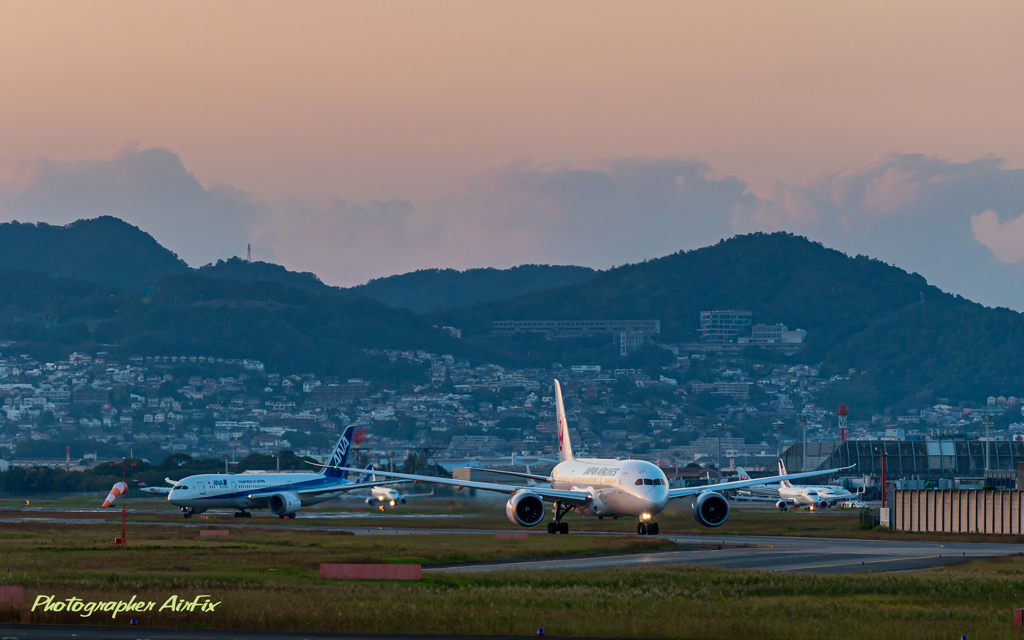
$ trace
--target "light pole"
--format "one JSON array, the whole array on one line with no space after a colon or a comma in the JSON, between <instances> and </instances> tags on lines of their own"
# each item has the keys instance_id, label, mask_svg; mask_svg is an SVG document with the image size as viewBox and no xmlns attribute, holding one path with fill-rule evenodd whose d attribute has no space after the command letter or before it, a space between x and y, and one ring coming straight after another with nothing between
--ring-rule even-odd
<instances>
[{"instance_id":1,"label":"light pole","mask_svg":"<svg viewBox=\"0 0 1024 640\"><path fill-rule=\"evenodd\" d=\"M718 440L718 483L721 483L722 477L721 452L721 434L724 429L724 425L718 423L712 428L717 432Z\"/></svg>"},{"instance_id":2,"label":"light pole","mask_svg":"<svg viewBox=\"0 0 1024 640\"><path fill-rule=\"evenodd\" d=\"M778 459L781 460L782 454L782 442L781 437L784 426L784 423L780 420L778 420L773 423L773 425L777 432L778 451L777 456Z\"/></svg>"},{"instance_id":3,"label":"light pole","mask_svg":"<svg viewBox=\"0 0 1024 640\"><path fill-rule=\"evenodd\" d=\"M807 434L807 418L806 414L801 414L799 418L802 428L803 435L802 456L801 472L806 472Z\"/></svg>"},{"instance_id":4,"label":"light pole","mask_svg":"<svg viewBox=\"0 0 1024 640\"><path fill-rule=\"evenodd\" d=\"M986 415L984 418L985 434L985 441L984 445L985 449L985 470L987 473L990 469L989 444L990 415Z\"/></svg>"}]
</instances>

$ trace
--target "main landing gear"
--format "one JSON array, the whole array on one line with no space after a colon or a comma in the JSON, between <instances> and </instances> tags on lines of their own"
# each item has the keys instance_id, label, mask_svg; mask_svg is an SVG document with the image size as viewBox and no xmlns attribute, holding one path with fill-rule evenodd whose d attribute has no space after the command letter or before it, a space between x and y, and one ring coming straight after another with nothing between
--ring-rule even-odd
<instances>
[{"instance_id":1,"label":"main landing gear","mask_svg":"<svg viewBox=\"0 0 1024 640\"><path fill-rule=\"evenodd\" d=\"M248 512L244 510L240 510L234 514L234 517L239 518L251 518L251 512Z\"/></svg>"},{"instance_id":2,"label":"main landing gear","mask_svg":"<svg viewBox=\"0 0 1024 640\"><path fill-rule=\"evenodd\" d=\"M568 523L561 522L562 517L569 511L575 508L571 506L567 507L563 507L560 502L555 502L555 521L547 524L547 532L550 534L569 534L569 528Z\"/></svg>"},{"instance_id":3,"label":"main landing gear","mask_svg":"<svg viewBox=\"0 0 1024 640\"><path fill-rule=\"evenodd\" d=\"M637 535L658 535L659 531L659 525L655 522L640 521L637 526Z\"/></svg>"}]
</instances>

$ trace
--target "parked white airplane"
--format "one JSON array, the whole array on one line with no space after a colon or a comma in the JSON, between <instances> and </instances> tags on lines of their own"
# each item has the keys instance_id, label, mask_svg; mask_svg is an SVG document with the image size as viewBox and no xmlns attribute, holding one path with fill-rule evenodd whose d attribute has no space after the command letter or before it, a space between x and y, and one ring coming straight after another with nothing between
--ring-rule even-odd
<instances>
[{"instance_id":1,"label":"parked white airplane","mask_svg":"<svg viewBox=\"0 0 1024 640\"><path fill-rule=\"evenodd\" d=\"M204 474L191 476L176 482L168 495L168 500L182 511L187 518L212 508L226 508L237 509L235 517L251 517L251 510L266 508L279 517L294 517L300 507L319 503L351 490L387 484L395 484L394 480L371 483L354 483L344 478L345 472L341 470L347 463L354 427L348 426L340 439L326 469L318 473Z\"/></svg>"},{"instance_id":2,"label":"parked white airplane","mask_svg":"<svg viewBox=\"0 0 1024 640\"><path fill-rule=\"evenodd\" d=\"M638 517L637 533L642 534L658 534L659 528L654 516L664 510L670 500L686 497L696 497L692 507L695 520L704 526L715 527L724 523L729 515L728 501L714 490L734 489L770 481L779 481L828 474L840 469L835 469L699 487L669 489L668 480L660 468L649 462L637 460L597 459L576 459L573 455L559 382L554 380L559 462L547 476L492 469L488 471L551 483L551 487L526 487L378 471L376 475L388 478L449 485L497 492L511 495L505 507L507 517L515 524L528 527L538 525L545 517L545 501L554 503L554 522L548 524L548 533L568 534L568 523L562 521L564 514L574 510L585 515L595 515L599 518ZM361 471L329 464L323 466L341 471Z\"/></svg>"},{"instance_id":3,"label":"parked white airplane","mask_svg":"<svg viewBox=\"0 0 1024 640\"><path fill-rule=\"evenodd\" d=\"M855 496L851 492L839 486L825 485L814 486L810 485L794 485L787 480L781 480L777 487L767 484L751 486L747 490L751 495L766 500L776 499L776 507L783 511L792 506L807 506L811 508L824 508ZM742 468L737 467L740 481L751 479ZM780 473L785 476L786 472L784 464L780 459ZM760 481L772 480L770 477Z\"/></svg>"},{"instance_id":4,"label":"parked white airplane","mask_svg":"<svg viewBox=\"0 0 1024 640\"><path fill-rule=\"evenodd\" d=\"M144 482L137 480L135 481L140 492L152 494L163 495L165 496L169 494L172 489L171 487L150 487Z\"/></svg>"}]
</instances>

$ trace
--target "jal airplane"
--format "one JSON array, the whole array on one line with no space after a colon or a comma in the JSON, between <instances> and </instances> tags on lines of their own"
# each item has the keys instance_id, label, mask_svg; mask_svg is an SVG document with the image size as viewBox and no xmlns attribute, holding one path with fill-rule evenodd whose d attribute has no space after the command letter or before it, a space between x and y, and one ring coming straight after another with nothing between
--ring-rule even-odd
<instances>
[{"instance_id":1,"label":"jal airplane","mask_svg":"<svg viewBox=\"0 0 1024 640\"><path fill-rule=\"evenodd\" d=\"M752 496L761 497L766 500L776 499L776 507L783 511L787 510L792 506L807 506L811 508L825 508L842 500L855 497L852 493L842 487L827 485L822 486L800 485L794 485L787 480L780 481L777 488L769 485L764 481L773 481L773 478L758 479L763 485L750 487L749 492ZM750 479L741 466L738 470L740 480ZM785 465L779 460L781 474L786 475Z\"/></svg>"},{"instance_id":2,"label":"jal airplane","mask_svg":"<svg viewBox=\"0 0 1024 640\"><path fill-rule=\"evenodd\" d=\"M251 510L268 509L280 518L293 517L301 507L316 504L338 496L348 491L387 484L394 484L394 480L379 482L352 482L344 478L345 472L340 470L347 464L354 428L349 426L340 438L327 467L318 473L201 474L187 477L176 482L168 495L168 500L182 511L185 519L213 508L236 509L235 517L251 517Z\"/></svg>"},{"instance_id":3,"label":"jal airplane","mask_svg":"<svg viewBox=\"0 0 1024 640\"><path fill-rule=\"evenodd\" d=\"M545 517L545 502L554 503L554 521L547 524L548 533L568 534L568 523L561 520L570 511L601 518L634 517L638 519L637 534L657 535L660 527L654 518L674 499L695 497L692 507L694 519L703 526L714 527L722 525L729 516L728 500L715 491L834 473L840 469L834 469L699 487L670 489L666 475L654 464L640 460L596 459L578 459L573 455L559 382L554 380L559 461L548 476L491 469L487 471L549 483L551 487L506 485L391 472L375 471L376 476L394 479L443 484L503 493L510 496L505 508L506 516L515 524L526 527L537 526ZM328 464L319 466L344 472L361 470Z\"/></svg>"}]
</instances>

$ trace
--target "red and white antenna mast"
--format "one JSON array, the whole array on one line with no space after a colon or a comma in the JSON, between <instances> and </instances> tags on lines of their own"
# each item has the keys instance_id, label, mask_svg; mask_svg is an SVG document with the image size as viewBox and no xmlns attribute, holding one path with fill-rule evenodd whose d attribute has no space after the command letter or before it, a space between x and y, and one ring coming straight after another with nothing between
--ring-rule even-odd
<instances>
[{"instance_id":1,"label":"red and white antenna mast","mask_svg":"<svg viewBox=\"0 0 1024 640\"><path fill-rule=\"evenodd\" d=\"M840 444L846 442L848 438L848 434L847 421L849 412L847 403L842 403L837 406L838 426L838 439Z\"/></svg>"}]
</instances>

